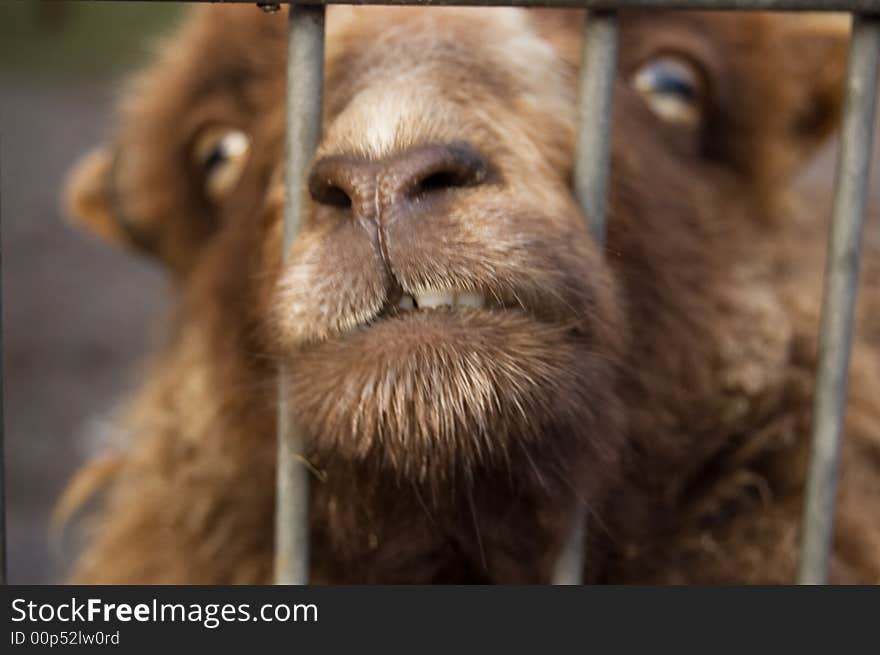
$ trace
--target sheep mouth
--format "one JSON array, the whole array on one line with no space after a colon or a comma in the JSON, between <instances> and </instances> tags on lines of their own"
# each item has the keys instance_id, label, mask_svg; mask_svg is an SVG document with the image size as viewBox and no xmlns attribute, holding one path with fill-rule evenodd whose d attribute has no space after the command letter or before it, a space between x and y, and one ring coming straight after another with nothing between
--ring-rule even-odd
<instances>
[{"instance_id":1,"label":"sheep mouth","mask_svg":"<svg viewBox=\"0 0 880 655\"><path fill-rule=\"evenodd\" d=\"M387 301L375 317L367 325L391 319L412 317L431 314L471 314L497 312L505 310L516 310L521 313L524 309L520 306L505 302L501 299L479 291L460 289L437 290L431 289L410 293L398 289Z\"/></svg>"},{"instance_id":2,"label":"sheep mouth","mask_svg":"<svg viewBox=\"0 0 880 655\"><path fill-rule=\"evenodd\" d=\"M470 307L479 309L487 306L487 299L485 295L479 292L462 290L429 290L418 293L399 292L396 298L386 303L385 311L406 312L442 308Z\"/></svg>"},{"instance_id":3,"label":"sheep mouth","mask_svg":"<svg viewBox=\"0 0 880 655\"><path fill-rule=\"evenodd\" d=\"M539 303L527 303L528 293L502 289L446 288L426 288L411 290L396 286L386 292L384 301L375 309L340 327L336 332L337 337L346 339L355 335L378 330L380 334L417 337L426 333L438 338L460 335L460 329L471 329L473 339L486 330L493 331L499 324L519 325L521 329L563 329L568 335L577 335L581 330L581 320L576 316L562 313L552 305L543 306ZM385 328L405 330L403 332L387 332Z\"/></svg>"}]
</instances>

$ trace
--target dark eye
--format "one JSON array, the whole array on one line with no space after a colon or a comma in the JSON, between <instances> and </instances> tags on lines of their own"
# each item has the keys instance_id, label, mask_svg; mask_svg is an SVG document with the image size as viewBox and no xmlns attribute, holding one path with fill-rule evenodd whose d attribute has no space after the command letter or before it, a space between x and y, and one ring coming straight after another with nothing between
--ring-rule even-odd
<instances>
[{"instance_id":1,"label":"dark eye","mask_svg":"<svg viewBox=\"0 0 880 655\"><path fill-rule=\"evenodd\" d=\"M213 126L203 130L196 140L192 155L194 162L202 176L205 194L213 201L219 201L235 187L243 172L247 162L250 150L250 137L241 130L225 127Z\"/></svg>"},{"instance_id":2,"label":"dark eye","mask_svg":"<svg viewBox=\"0 0 880 655\"><path fill-rule=\"evenodd\" d=\"M671 123L686 125L694 125L700 122L702 115L701 101L703 96L702 75L688 59L671 55L665 55L648 61L636 72L632 79L633 86L643 97L651 110L662 119Z\"/></svg>"}]
</instances>

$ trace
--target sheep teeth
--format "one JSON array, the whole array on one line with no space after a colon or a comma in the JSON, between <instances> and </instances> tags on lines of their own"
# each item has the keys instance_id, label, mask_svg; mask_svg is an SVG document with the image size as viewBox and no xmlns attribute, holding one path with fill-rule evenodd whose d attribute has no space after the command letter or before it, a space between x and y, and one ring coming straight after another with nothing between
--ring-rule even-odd
<instances>
[{"instance_id":1,"label":"sheep teeth","mask_svg":"<svg viewBox=\"0 0 880 655\"><path fill-rule=\"evenodd\" d=\"M458 306L467 306L477 308L481 308L485 306L485 297L481 294L473 292L461 292L456 294L455 303Z\"/></svg>"},{"instance_id":2,"label":"sheep teeth","mask_svg":"<svg viewBox=\"0 0 880 655\"><path fill-rule=\"evenodd\" d=\"M420 309L433 308L441 306L454 306L455 302L455 291L427 290L415 295L415 301L416 307Z\"/></svg>"},{"instance_id":3,"label":"sheep teeth","mask_svg":"<svg viewBox=\"0 0 880 655\"><path fill-rule=\"evenodd\" d=\"M419 309L428 309L446 306L453 307L465 307L482 308L486 306L486 300L483 294L470 291L451 290L447 291L429 289L415 294L403 294L396 304L400 310L409 311Z\"/></svg>"}]
</instances>

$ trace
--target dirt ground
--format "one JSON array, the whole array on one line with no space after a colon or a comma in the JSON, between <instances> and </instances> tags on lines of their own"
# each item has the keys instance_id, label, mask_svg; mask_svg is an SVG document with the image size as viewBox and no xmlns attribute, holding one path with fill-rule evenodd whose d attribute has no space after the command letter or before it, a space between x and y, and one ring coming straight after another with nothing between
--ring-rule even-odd
<instances>
[{"instance_id":1,"label":"dirt ground","mask_svg":"<svg viewBox=\"0 0 880 655\"><path fill-rule=\"evenodd\" d=\"M73 78L63 75L34 76L13 70L0 71L0 155L3 265L3 350L5 409L8 566L11 582L35 584L59 581L73 549L69 538L51 543L48 530L50 511L70 474L95 447L95 435L105 430L113 406L137 381L137 361L147 351L168 296L163 274L150 263L110 249L71 229L62 219L58 199L64 174L76 158L101 139L117 85L107 73ZM825 184L833 164L833 149L827 150L806 179L809 184ZM880 165L875 166L873 196L880 201Z\"/></svg>"}]
</instances>

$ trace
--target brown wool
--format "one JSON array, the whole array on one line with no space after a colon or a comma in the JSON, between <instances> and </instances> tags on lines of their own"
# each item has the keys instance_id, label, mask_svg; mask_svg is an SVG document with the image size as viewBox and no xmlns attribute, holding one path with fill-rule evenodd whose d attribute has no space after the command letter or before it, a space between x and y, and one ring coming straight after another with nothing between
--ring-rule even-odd
<instances>
[{"instance_id":1,"label":"brown wool","mask_svg":"<svg viewBox=\"0 0 880 655\"><path fill-rule=\"evenodd\" d=\"M324 129L306 222L287 264L280 260L286 19L247 7L199 8L150 69L129 87L111 147L88 156L72 175L67 206L80 223L108 240L146 250L170 269L179 297L167 334L120 430L131 436L120 453L83 470L71 490L75 502L100 489L101 507L86 521L88 541L71 579L91 583L269 583L272 577L278 367L290 370L290 408L306 437L312 480L312 579L324 583L546 582L578 505L590 512L585 577L593 582L792 582L796 570L827 219L827 193L804 199L793 192L791 180L838 124L848 36L835 20L789 15L623 12L616 87L607 245L597 247L570 192L581 13L519 10L343 8L328 9ZM832 566L836 582L880 582L880 242L871 236L864 259ZM673 124L652 112L631 81L645 61L671 53L693 63L703 84L697 124ZM250 158L237 185L220 198L208 197L191 156L200 129L226 125L251 135ZM433 290L479 293L487 306L397 312L397 301Z\"/></svg>"}]
</instances>

